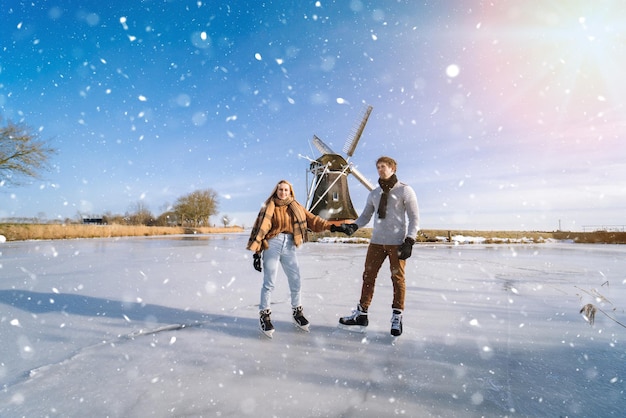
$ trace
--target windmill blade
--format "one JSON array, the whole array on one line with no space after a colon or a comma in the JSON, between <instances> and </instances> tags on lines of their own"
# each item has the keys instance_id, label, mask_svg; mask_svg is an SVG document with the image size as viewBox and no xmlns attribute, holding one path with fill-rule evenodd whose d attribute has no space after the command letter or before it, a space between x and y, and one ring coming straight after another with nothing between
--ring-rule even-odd
<instances>
[{"instance_id":1,"label":"windmill blade","mask_svg":"<svg viewBox=\"0 0 626 418\"><path fill-rule=\"evenodd\" d=\"M318 137L314 134L312 141L316 148L323 154L335 154L335 152Z\"/></svg>"},{"instance_id":2,"label":"windmill blade","mask_svg":"<svg viewBox=\"0 0 626 418\"><path fill-rule=\"evenodd\" d=\"M350 169L350 173L354 175L357 179L360 182L370 191L372 191L375 187L366 179L364 175L360 172L353 166L351 166Z\"/></svg>"},{"instance_id":3,"label":"windmill blade","mask_svg":"<svg viewBox=\"0 0 626 418\"><path fill-rule=\"evenodd\" d=\"M354 127L349 137L344 145L343 150L349 158L352 156L354 152L362 134L369 117L373 109L372 105L368 105L359 124Z\"/></svg>"}]
</instances>

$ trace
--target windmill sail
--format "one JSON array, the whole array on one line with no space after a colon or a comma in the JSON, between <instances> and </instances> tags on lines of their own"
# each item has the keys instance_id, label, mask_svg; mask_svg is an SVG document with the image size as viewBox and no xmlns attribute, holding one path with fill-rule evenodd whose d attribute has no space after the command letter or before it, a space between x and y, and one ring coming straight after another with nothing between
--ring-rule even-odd
<instances>
[{"instance_id":1,"label":"windmill sail","mask_svg":"<svg viewBox=\"0 0 626 418\"><path fill-rule=\"evenodd\" d=\"M352 156L360 139L366 124L371 113L373 108L372 106L368 105L365 110L362 118L361 119L360 123L353 128L351 134L344 145L343 150L349 158Z\"/></svg>"},{"instance_id":2,"label":"windmill sail","mask_svg":"<svg viewBox=\"0 0 626 418\"><path fill-rule=\"evenodd\" d=\"M333 150L318 137L314 134L312 141L313 143L320 153L325 154L336 154Z\"/></svg>"},{"instance_id":3,"label":"windmill sail","mask_svg":"<svg viewBox=\"0 0 626 418\"><path fill-rule=\"evenodd\" d=\"M359 171L353 166L351 166L350 169L350 173L356 177L358 181L370 191L371 191L375 188L369 180Z\"/></svg>"}]
</instances>

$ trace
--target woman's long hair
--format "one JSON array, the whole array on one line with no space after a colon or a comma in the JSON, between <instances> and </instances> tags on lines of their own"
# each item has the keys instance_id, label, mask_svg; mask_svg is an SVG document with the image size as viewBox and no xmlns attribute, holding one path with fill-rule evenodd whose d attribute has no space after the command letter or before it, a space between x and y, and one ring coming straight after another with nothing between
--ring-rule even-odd
<instances>
[{"instance_id":1,"label":"woman's long hair","mask_svg":"<svg viewBox=\"0 0 626 418\"><path fill-rule=\"evenodd\" d=\"M273 190L271 194L266 201L266 202L274 198L277 198L277 191L280 184L286 184L289 186L290 190L290 195L295 201L295 194L293 186L289 181L285 180L280 180L276 185Z\"/></svg>"}]
</instances>

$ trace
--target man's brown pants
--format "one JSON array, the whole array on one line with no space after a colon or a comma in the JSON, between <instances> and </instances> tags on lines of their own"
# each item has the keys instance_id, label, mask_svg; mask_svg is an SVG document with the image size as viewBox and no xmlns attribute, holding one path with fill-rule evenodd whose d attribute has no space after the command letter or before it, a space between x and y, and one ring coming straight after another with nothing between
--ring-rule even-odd
<instances>
[{"instance_id":1,"label":"man's brown pants","mask_svg":"<svg viewBox=\"0 0 626 418\"><path fill-rule=\"evenodd\" d=\"M373 297L377 275L385 259L389 257L392 285L393 283L393 300L392 309L404 310L404 304L406 287L405 282L405 268L406 260L400 260L398 257L398 251L399 245L388 245L370 244L367 249L360 302L361 307L366 310L369 308Z\"/></svg>"}]
</instances>

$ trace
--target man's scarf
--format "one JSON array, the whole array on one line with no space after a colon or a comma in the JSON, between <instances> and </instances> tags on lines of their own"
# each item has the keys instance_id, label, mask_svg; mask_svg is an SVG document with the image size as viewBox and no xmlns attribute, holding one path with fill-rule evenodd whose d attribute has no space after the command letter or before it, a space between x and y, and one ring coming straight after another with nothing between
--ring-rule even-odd
<instances>
[{"instance_id":1,"label":"man's scarf","mask_svg":"<svg viewBox=\"0 0 626 418\"><path fill-rule=\"evenodd\" d=\"M272 220L276 206L288 206L288 211L291 215L291 219L293 227L294 242L297 247L307 240L307 223L304 208L292 197L282 200L272 196L265 203L259 213L253 227L247 248L250 250L257 252L263 251L269 247L266 236L272 227Z\"/></svg>"},{"instance_id":2,"label":"man's scarf","mask_svg":"<svg viewBox=\"0 0 626 418\"><path fill-rule=\"evenodd\" d=\"M379 219L384 219L386 216L386 212L388 197L389 192L397 182L397 178L395 174L394 174L385 180L379 178L378 182L382 190L381 196L378 209L378 215Z\"/></svg>"}]
</instances>

